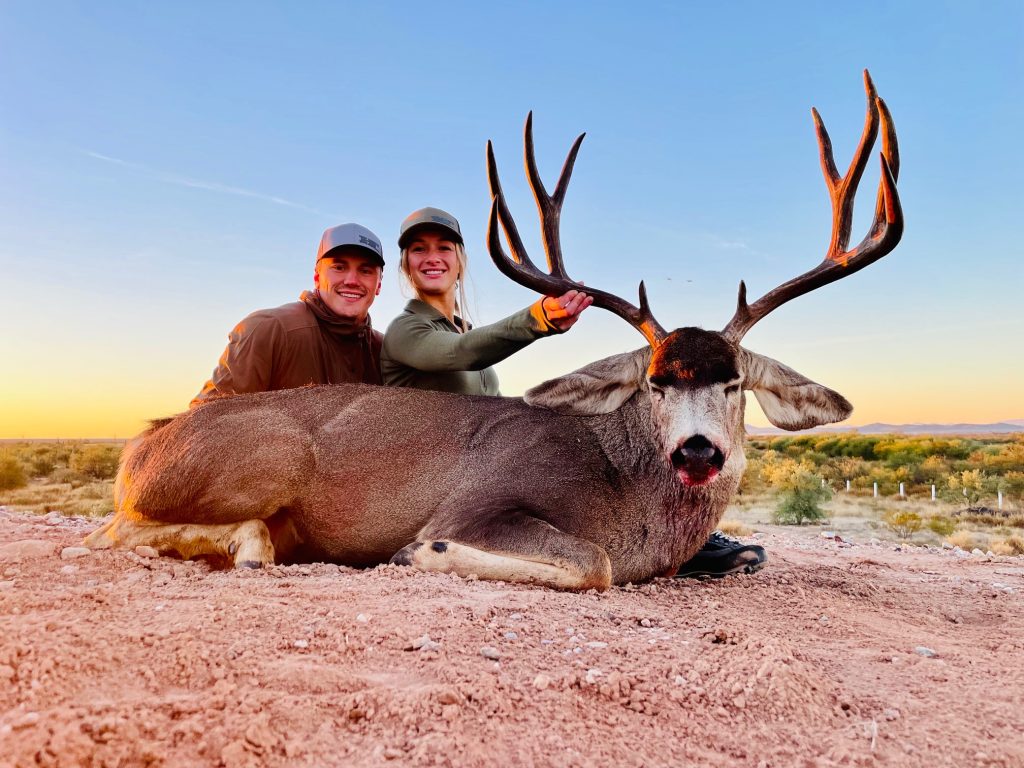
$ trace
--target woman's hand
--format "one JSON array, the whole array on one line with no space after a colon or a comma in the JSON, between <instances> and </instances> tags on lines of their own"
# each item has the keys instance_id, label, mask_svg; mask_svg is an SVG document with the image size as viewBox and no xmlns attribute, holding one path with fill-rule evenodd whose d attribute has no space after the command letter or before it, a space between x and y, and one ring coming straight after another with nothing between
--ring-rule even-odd
<instances>
[{"instance_id":1,"label":"woman's hand","mask_svg":"<svg viewBox=\"0 0 1024 768\"><path fill-rule=\"evenodd\" d=\"M542 309L546 318L550 324L563 333L576 323L580 314L593 303L593 298L582 291L571 290L559 297L545 297L542 302Z\"/></svg>"}]
</instances>

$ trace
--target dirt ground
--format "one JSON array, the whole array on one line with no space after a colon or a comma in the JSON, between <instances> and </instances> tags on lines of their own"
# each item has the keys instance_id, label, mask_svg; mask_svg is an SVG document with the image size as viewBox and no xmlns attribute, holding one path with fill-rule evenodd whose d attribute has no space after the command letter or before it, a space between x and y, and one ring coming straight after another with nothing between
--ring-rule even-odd
<instances>
[{"instance_id":1,"label":"dirt ground","mask_svg":"<svg viewBox=\"0 0 1024 768\"><path fill-rule=\"evenodd\" d=\"M761 573L715 581L667 580L595 594L574 594L383 567L365 571L318 565L238 572L128 552L62 553L96 525L96 520L28 516L0 508L0 766L361 766L374 765L533 766L1023 766L1024 753L1024 558L989 558L948 551L824 540L817 530L771 529L757 539L769 549L770 563Z\"/></svg>"}]
</instances>

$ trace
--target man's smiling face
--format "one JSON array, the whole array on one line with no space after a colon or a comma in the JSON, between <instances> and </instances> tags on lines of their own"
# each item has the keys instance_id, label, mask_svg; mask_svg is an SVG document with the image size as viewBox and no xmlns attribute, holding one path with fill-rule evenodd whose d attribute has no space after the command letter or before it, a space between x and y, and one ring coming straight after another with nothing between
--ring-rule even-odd
<instances>
[{"instance_id":1,"label":"man's smiling face","mask_svg":"<svg viewBox=\"0 0 1024 768\"><path fill-rule=\"evenodd\" d=\"M343 246L332 251L317 262L314 278L314 282L325 305L338 316L352 319L358 322L364 321L375 298L379 294L381 287L382 269L376 261L357 248L350 249Z\"/></svg>"}]
</instances>

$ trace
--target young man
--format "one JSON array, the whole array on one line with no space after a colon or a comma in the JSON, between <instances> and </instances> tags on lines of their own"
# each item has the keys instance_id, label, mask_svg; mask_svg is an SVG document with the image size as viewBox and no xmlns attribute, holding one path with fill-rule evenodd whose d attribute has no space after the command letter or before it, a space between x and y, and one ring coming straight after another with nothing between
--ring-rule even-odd
<instances>
[{"instance_id":1,"label":"young man","mask_svg":"<svg viewBox=\"0 0 1024 768\"><path fill-rule=\"evenodd\" d=\"M190 404L195 406L208 399L220 396L325 384L352 383L381 384L380 369L381 334L372 329L368 312L380 289L384 262L380 239L368 229L358 224L344 224L326 230L322 236L315 264L313 291L303 291L297 301L276 308L256 311L245 318L230 332L228 345L210 379Z\"/></svg>"}]
</instances>

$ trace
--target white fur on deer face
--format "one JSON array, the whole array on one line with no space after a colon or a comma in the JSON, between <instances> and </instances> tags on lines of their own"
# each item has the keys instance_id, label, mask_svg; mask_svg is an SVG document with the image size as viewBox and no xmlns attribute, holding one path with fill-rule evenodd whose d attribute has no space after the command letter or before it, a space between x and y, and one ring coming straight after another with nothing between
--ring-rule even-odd
<instances>
[{"instance_id":1,"label":"white fur on deer face","mask_svg":"<svg viewBox=\"0 0 1024 768\"><path fill-rule=\"evenodd\" d=\"M675 470L680 482L687 486L708 485L732 465L741 472L744 400L741 390L752 390L770 423L792 431L846 419L853 407L839 394L816 383L776 361L734 345L720 333L684 327L673 332L652 352L649 348L605 358L565 376L542 383L527 392L524 398L529 404L573 415L597 415L614 411L643 388L650 392L652 421L660 455Z\"/></svg>"},{"instance_id":2,"label":"white fur on deer face","mask_svg":"<svg viewBox=\"0 0 1024 768\"><path fill-rule=\"evenodd\" d=\"M720 334L696 328L683 328L672 332L654 351L645 375L651 396L652 418L664 457L673 467L681 483L686 486L699 486L712 482L723 470L742 438L743 399L741 391L742 376L739 361L739 350Z\"/></svg>"}]
</instances>

